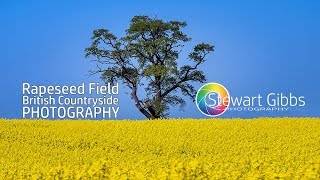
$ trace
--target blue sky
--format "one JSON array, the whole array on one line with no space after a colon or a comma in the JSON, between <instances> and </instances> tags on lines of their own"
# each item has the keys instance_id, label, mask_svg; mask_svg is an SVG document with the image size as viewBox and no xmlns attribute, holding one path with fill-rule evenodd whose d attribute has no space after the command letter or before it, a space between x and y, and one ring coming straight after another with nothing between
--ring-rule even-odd
<instances>
[{"instance_id":1,"label":"blue sky","mask_svg":"<svg viewBox=\"0 0 320 180\"><path fill-rule=\"evenodd\" d=\"M35 84L79 84L83 82L99 81L97 76L88 78L88 70L94 66L89 60L84 58L84 49L90 45L90 38L93 30L99 28L105 28L110 30L118 36L124 35L124 30L128 27L130 19L135 15L146 15L155 16L167 20L179 20L188 22L188 27L184 30L193 40L184 47L181 62L186 62L185 57L195 44L205 42L216 45L215 52L211 54L202 70L206 72L208 82L217 82L223 84L232 96L255 95L259 93L278 92L292 93L305 96L307 106L301 110L285 112L259 113L246 112L238 113L226 112L222 117L290 116L320 116L319 76L320 58L320 1L281 1L277 0L243 1L118 1L114 2L100 1L0 1L0 34L1 64L0 117L7 118L21 118L22 94L22 82L29 82ZM120 118L128 118L139 119L144 118L139 112L133 109L134 105L128 95L122 93L120 99ZM205 116L200 113L194 103L188 99L185 111L171 110L171 117L187 117L200 118ZM197 84L196 88L200 87L204 84Z\"/></svg>"}]
</instances>

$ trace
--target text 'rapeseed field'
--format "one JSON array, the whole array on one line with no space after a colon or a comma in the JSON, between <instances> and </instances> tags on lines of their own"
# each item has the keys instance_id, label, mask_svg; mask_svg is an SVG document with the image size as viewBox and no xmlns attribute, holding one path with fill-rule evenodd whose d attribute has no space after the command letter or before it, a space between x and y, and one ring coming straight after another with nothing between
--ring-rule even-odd
<instances>
[{"instance_id":1,"label":"text 'rapeseed field'","mask_svg":"<svg viewBox=\"0 0 320 180\"><path fill-rule=\"evenodd\" d=\"M247 120L236 119L210 120L194 120L190 119L176 120L132 121L113 121L63 120L54 121L46 120L0 120L0 179L142 179L269 179L273 178L282 179L320 179L320 118L261 118Z\"/></svg>"}]
</instances>

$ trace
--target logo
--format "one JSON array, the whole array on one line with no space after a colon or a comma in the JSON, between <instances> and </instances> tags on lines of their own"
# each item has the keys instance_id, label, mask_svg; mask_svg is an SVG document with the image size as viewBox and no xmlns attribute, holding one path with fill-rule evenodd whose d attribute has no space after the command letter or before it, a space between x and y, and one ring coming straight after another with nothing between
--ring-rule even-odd
<instances>
[{"instance_id":1,"label":"logo","mask_svg":"<svg viewBox=\"0 0 320 180\"><path fill-rule=\"evenodd\" d=\"M303 96L298 96L291 92L272 92L261 94L260 93L256 94L245 95L239 96L231 96L227 90L224 86L218 83L209 83L202 86L198 91L196 95L196 104L198 108L203 114L207 116L214 117L218 116L222 114L226 111L235 112L251 113L255 113L254 115L259 112L264 112L264 114L274 112L283 112L303 110L306 104L305 97Z\"/></svg>"},{"instance_id":2,"label":"logo","mask_svg":"<svg viewBox=\"0 0 320 180\"><path fill-rule=\"evenodd\" d=\"M230 100L229 94L227 90L223 85L216 83L210 83L203 85L198 91L196 97L196 103L199 110L204 114L208 116L214 117L218 116L222 114L228 109L229 103L229 98Z\"/></svg>"}]
</instances>

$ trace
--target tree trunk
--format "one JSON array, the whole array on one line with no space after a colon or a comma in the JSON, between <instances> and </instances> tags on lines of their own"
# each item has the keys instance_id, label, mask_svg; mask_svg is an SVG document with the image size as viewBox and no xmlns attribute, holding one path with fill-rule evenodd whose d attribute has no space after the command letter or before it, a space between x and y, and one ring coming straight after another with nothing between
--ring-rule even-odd
<instances>
[{"instance_id":1,"label":"tree trunk","mask_svg":"<svg viewBox=\"0 0 320 180\"><path fill-rule=\"evenodd\" d=\"M132 93L131 94L133 101L134 99L135 105L141 113L147 117L149 119L155 119L155 117L147 111L141 106L140 101L137 96L137 87L134 85L132 89Z\"/></svg>"},{"instance_id":2,"label":"tree trunk","mask_svg":"<svg viewBox=\"0 0 320 180\"><path fill-rule=\"evenodd\" d=\"M162 108L161 105L161 84L160 79L161 81L161 76L155 76L156 88L157 93L156 91L155 106L156 114L154 115L158 118L160 118L160 114L162 110L160 109Z\"/></svg>"}]
</instances>

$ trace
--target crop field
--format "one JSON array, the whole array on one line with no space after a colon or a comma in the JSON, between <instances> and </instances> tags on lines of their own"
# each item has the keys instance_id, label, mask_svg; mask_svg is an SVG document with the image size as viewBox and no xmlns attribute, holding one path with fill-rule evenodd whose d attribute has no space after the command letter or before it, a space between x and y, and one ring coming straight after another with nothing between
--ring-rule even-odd
<instances>
[{"instance_id":1,"label":"crop field","mask_svg":"<svg viewBox=\"0 0 320 180\"><path fill-rule=\"evenodd\" d=\"M101 121L79 120L0 120L0 179L275 179L320 179L320 118L259 118L257 119L203 119L199 120L191 119L179 119L146 121L113 121L105 120Z\"/></svg>"}]
</instances>

